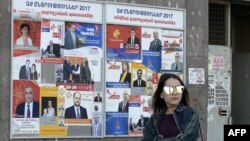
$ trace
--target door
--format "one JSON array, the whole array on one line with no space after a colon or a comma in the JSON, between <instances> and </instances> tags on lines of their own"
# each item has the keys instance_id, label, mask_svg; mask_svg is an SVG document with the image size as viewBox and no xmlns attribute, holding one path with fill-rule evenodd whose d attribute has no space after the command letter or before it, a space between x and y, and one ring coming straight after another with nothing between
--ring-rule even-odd
<instances>
[{"instance_id":1,"label":"door","mask_svg":"<svg viewBox=\"0 0 250 141\"><path fill-rule=\"evenodd\" d=\"M229 47L223 46L214 46L210 45L209 48L209 53L208 76L208 109L207 107L208 113L207 120L208 124L207 137L207 141L223 141L224 130L223 128L225 124L230 124L231 122L231 69L232 71L231 62L231 50Z\"/></svg>"}]
</instances>

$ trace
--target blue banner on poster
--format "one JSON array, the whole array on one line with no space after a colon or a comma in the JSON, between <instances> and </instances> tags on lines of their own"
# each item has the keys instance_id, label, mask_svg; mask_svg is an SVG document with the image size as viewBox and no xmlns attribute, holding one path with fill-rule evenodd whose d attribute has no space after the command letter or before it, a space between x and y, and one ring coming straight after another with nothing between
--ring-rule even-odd
<instances>
[{"instance_id":1,"label":"blue banner on poster","mask_svg":"<svg viewBox=\"0 0 250 141\"><path fill-rule=\"evenodd\" d=\"M140 107L142 105L139 103L129 103L129 107Z\"/></svg>"},{"instance_id":2,"label":"blue banner on poster","mask_svg":"<svg viewBox=\"0 0 250 141\"><path fill-rule=\"evenodd\" d=\"M75 32L77 36L76 38L78 39L78 47L85 47L90 46L102 48L102 25L98 24L88 23L70 23L73 24L75 27ZM65 35L69 34L70 30L70 28L66 28L66 33ZM66 23L66 27L67 25L69 23Z\"/></svg>"},{"instance_id":3,"label":"blue banner on poster","mask_svg":"<svg viewBox=\"0 0 250 141\"><path fill-rule=\"evenodd\" d=\"M106 135L128 135L128 113L109 112L107 112L106 115Z\"/></svg>"},{"instance_id":4,"label":"blue banner on poster","mask_svg":"<svg viewBox=\"0 0 250 141\"><path fill-rule=\"evenodd\" d=\"M112 82L107 82L106 85L107 88L130 88L130 84L126 83Z\"/></svg>"},{"instance_id":5,"label":"blue banner on poster","mask_svg":"<svg viewBox=\"0 0 250 141\"><path fill-rule=\"evenodd\" d=\"M145 66L155 72L159 73L161 69L161 52L151 51L149 51L143 50L143 57L142 61Z\"/></svg>"},{"instance_id":6,"label":"blue banner on poster","mask_svg":"<svg viewBox=\"0 0 250 141\"><path fill-rule=\"evenodd\" d=\"M107 48L107 58L113 59L128 60L141 60L141 54L140 52L142 51L138 50L129 49L121 48Z\"/></svg>"}]
</instances>

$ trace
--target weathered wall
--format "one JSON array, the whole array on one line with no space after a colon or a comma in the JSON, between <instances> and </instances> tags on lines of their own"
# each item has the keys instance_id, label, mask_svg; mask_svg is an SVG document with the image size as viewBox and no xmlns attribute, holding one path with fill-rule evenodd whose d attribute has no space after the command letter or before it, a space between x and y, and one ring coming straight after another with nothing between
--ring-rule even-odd
<instances>
[{"instance_id":1,"label":"weathered wall","mask_svg":"<svg viewBox=\"0 0 250 141\"><path fill-rule=\"evenodd\" d=\"M187 0L186 3L186 7L185 7L187 15L186 16L186 50L186 68L187 74L186 72L187 79L188 81L188 68L204 68L205 70L205 85L188 85L191 95L193 101L193 105L197 108L200 114L200 118L201 126L202 131L204 140L206 140L207 132L207 107L208 97L207 99L208 92L207 77L208 71L207 73L208 67L208 0Z\"/></svg>"},{"instance_id":2,"label":"weathered wall","mask_svg":"<svg viewBox=\"0 0 250 141\"><path fill-rule=\"evenodd\" d=\"M186 9L186 44L187 50L186 55L186 62L187 64L186 71L187 81L188 79L188 67L195 67L204 68L207 77L208 43L208 0L143 0L117 0L117 2L131 3L135 3L140 4L149 5L178 8L182 8ZM0 131L1 141L8 141L10 137L10 75L10 60L11 56L10 52L11 40L11 23L10 4L10 0L1 0L0 5L0 32L1 30L0 39L1 47L0 58L1 61L0 66L1 69L0 74L0 90L1 94L0 113ZM200 113L201 125L203 133L204 139L206 141L207 119L207 79L205 85L188 85L188 88L191 94L192 101L194 106L198 109ZM139 141L141 138L107 138L103 139L98 140L115 141ZM60 141L93 141L99 139L57 139ZM46 141L51 141L56 139L40 139ZM24 141L33 141L28 139Z\"/></svg>"}]
</instances>

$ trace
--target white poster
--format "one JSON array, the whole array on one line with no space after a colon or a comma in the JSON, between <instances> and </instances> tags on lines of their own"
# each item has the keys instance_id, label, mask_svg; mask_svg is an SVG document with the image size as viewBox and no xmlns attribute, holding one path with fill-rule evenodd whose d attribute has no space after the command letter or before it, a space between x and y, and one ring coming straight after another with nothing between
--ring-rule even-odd
<instances>
[{"instance_id":1,"label":"white poster","mask_svg":"<svg viewBox=\"0 0 250 141\"><path fill-rule=\"evenodd\" d=\"M161 29L153 28L141 28L141 36L142 50L150 50L151 43L152 45L155 39L159 39L158 43L159 42L160 43L161 42L160 46L161 44L162 46L161 36L162 38L162 31Z\"/></svg>"},{"instance_id":2,"label":"white poster","mask_svg":"<svg viewBox=\"0 0 250 141\"><path fill-rule=\"evenodd\" d=\"M35 134L39 134L39 118L13 118L12 121L12 133L15 134L30 134L28 135Z\"/></svg>"},{"instance_id":3,"label":"white poster","mask_svg":"<svg viewBox=\"0 0 250 141\"><path fill-rule=\"evenodd\" d=\"M85 3L74 1L75 2L70 1L60 0L55 1L47 0L13 0L12 7L13 11L13 15L14 17L18 17L38 19L50 19L68 21L90 22L98 22L98 23L102 22L102 4L96 3L91 3L83 2Z\"/></svg>"},{"instance_id":4,"label":"white poster","mask_svg":"<svg viewBox=\"0 0 250 141\"><path fill-rule=\"evenodd\" d=\"M205 73L203 68L189 68L189 84L205 84L205 76L204 72Z\"/></svg>"},{"instance_id":5,"label":"white poster","mask_svg":"<svg viewBox=\"0 0 250 141\"><path fill-rule=\"evenodd\" d=\"M110 4L106 4L107 13L106 16L106 21L109 23L114 23L130 25L131 25L152 26L166 28L174 28L183 29L184 25L184 20L183 22L184 16L184 11L180 10L174 10L155 8L132 6Z\"/></svg>"}]
</instances>

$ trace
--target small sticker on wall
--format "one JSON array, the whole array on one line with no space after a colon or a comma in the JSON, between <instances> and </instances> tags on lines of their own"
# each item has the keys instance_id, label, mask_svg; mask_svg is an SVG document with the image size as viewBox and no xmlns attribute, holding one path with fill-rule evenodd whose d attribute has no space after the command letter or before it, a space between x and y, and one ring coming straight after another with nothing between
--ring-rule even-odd
<instances>
[{"instance_id":1,"label":"small sticker on wall","mask_svg":"<svg viewBox=\"0 0 250 141\"><path fill-rule=\"evenodd\" d=\"M202 68L189 68L189 84L205 84L205 80L204 69Z\"/></svg>"}]
</instances>

